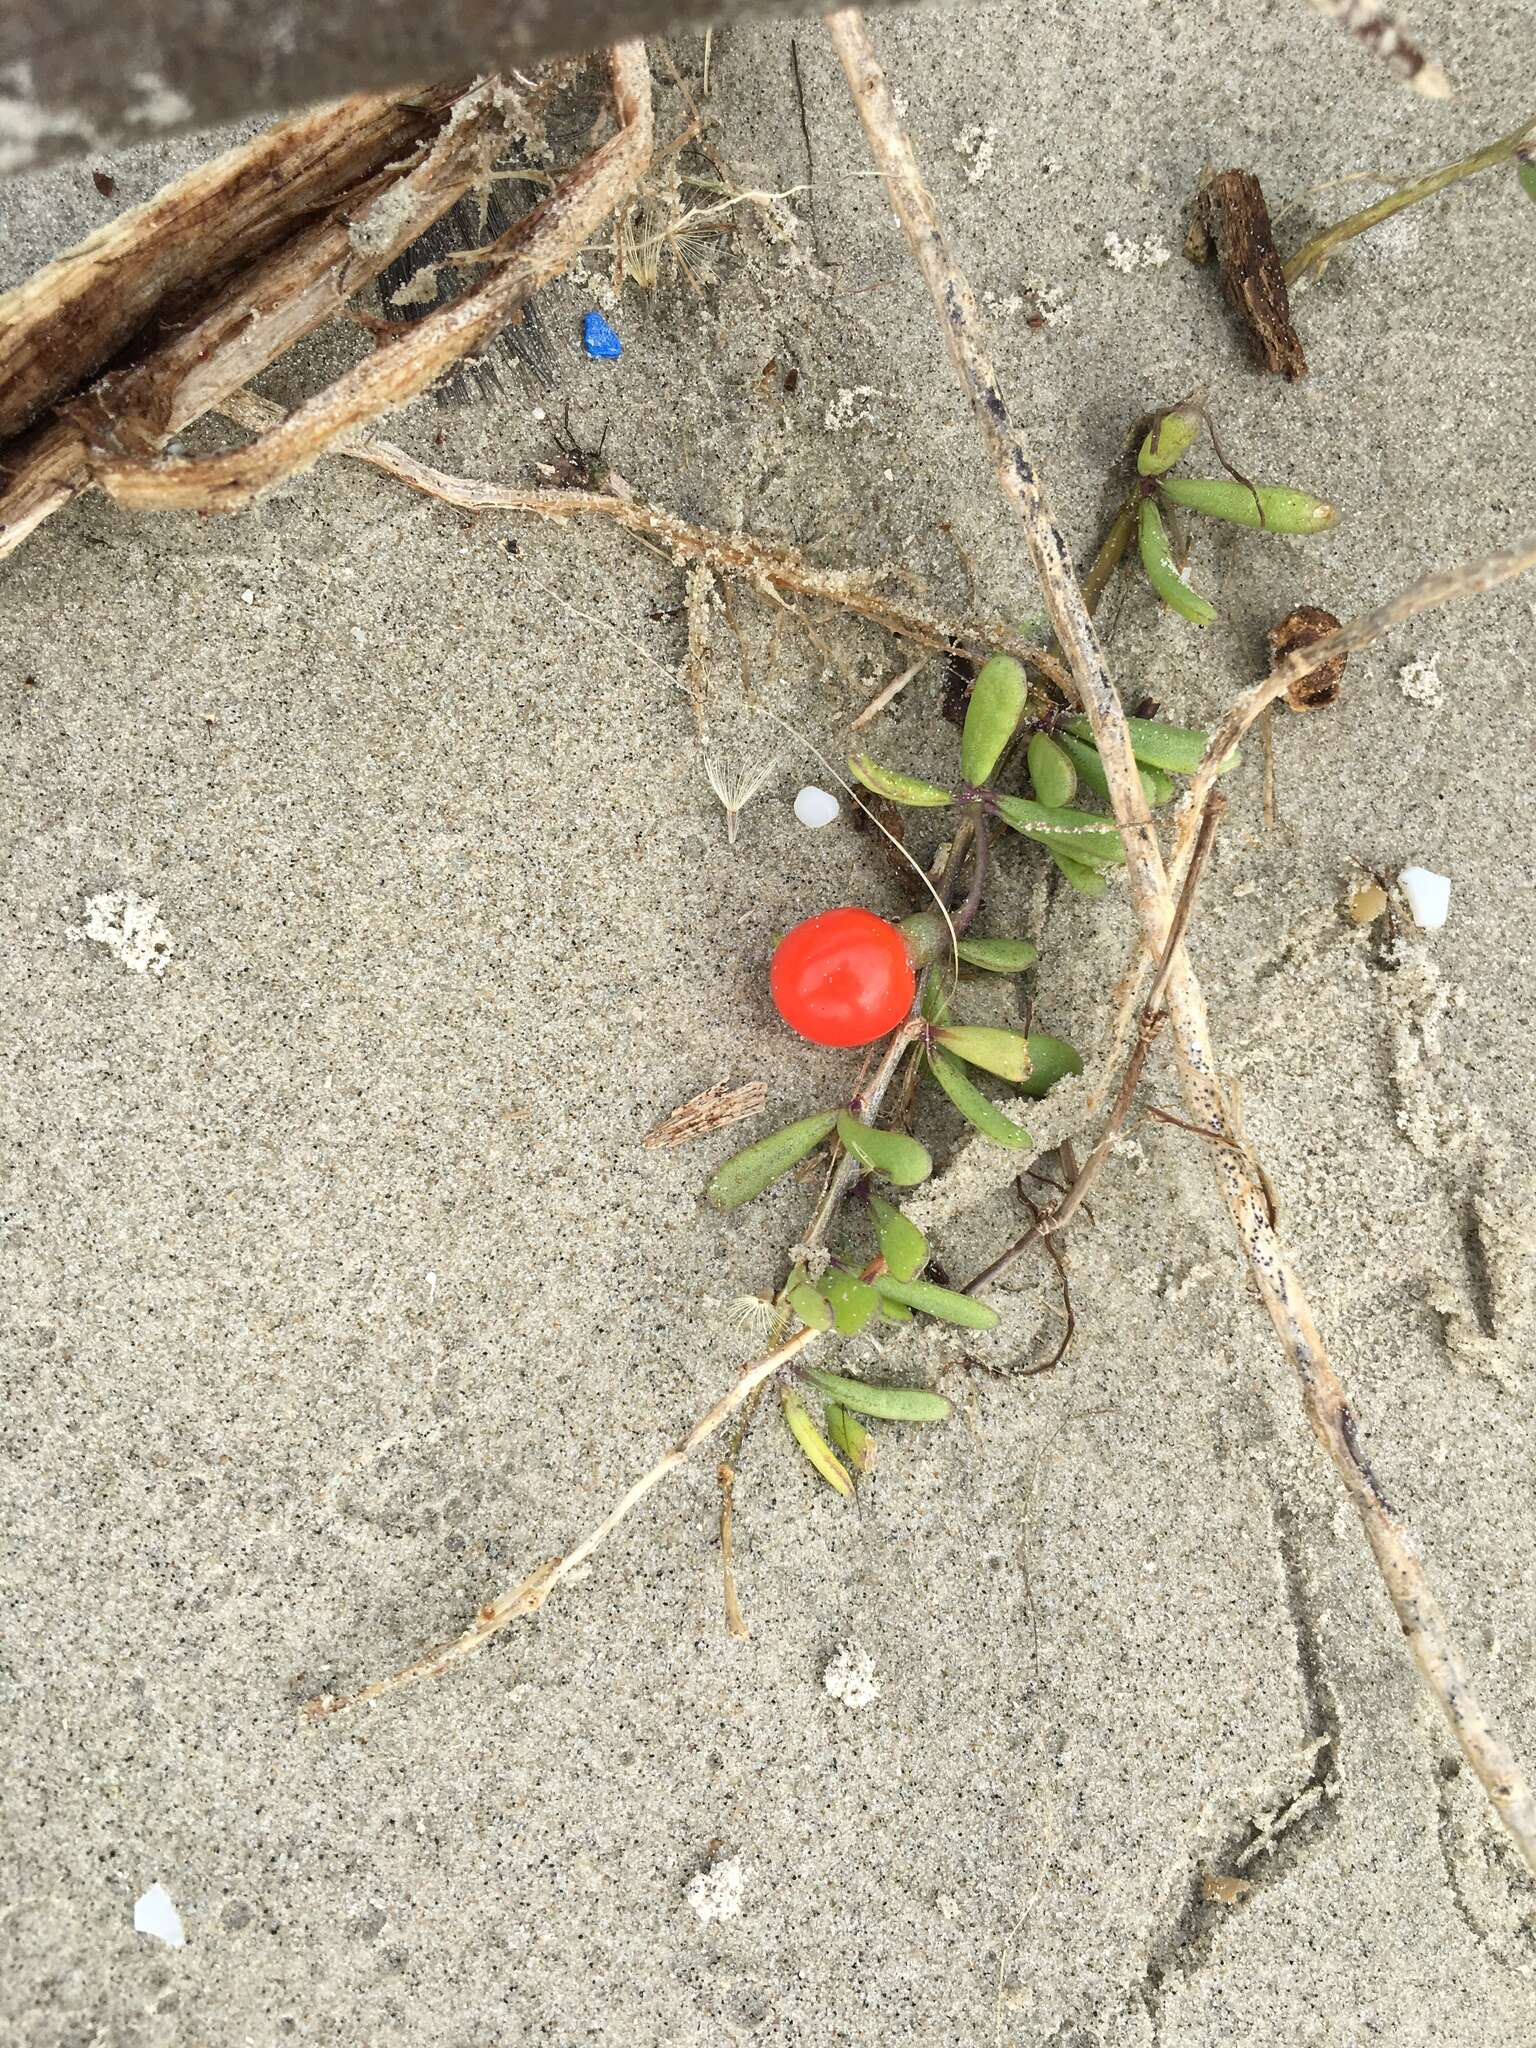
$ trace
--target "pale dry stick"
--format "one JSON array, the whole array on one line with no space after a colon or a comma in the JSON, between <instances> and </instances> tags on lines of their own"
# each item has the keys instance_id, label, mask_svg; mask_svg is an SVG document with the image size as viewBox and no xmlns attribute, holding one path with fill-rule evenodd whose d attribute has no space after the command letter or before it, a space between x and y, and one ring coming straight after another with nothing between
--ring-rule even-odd
<instances>
[{"instance_id":1,"label":"pale dry stick","mask_svg":"<svg viewBox=\"0 0 1536 2048\"><path fill-rule=\"evenodd\" d=\"M816 598L850 612L894 636L937 651L952 645L1013 653L1070 696L1071 678L1039 648L999 623L950 619L896 602L851 572L820 569L789 549L739 531L730 533L696 524L618 492L528 487L456 477L423 463L396 444L363 430L350 430L338 436L322 453L372 466L426 496L473 513L509 512L555 521L593 517L617 524L679 561L704 560L717 571L740 576L748 583ZM288 417L282 409L246 390L220 401L216 410L251 431L266 432Z\"/></svg>"},{"instance_id":2,"label":"pale dry stick","mask_svg":"<svg viewBox=\"0 0 1536 2048\"><path fill-rule=\"evenodd\" d=\"M1012 425L980 340L972 297L952 259L859 13L847 9L827 19L877 164L938 310L952 361L971 400L1005 494L1020 514L1054 629L1072 669L1106 771L1113 810L1126 845L1130 892L1149 952L1160 957L1176 914L1155 833L1148 823L1124 715L1084 605L1064 540L1045 508L1038 480ZM1329 1359L1302 1287L1268 1219L1267 1208L1237 1149L1212 1147L1214 1167L1246 1260L1299 1384L1305 1414L1353 1501L1418 1672L1531 1870L1536 1874L1536 1799L1513 1753L1484 1713L1407 1530L1383 1494L1365 1455L1353 1413ZM1202 994L1182 944L1171 948L1166 997L1191 1121L1216 1134L1232 1136ZM1300 673L1317 665L1321 641L1305 650ZM1218 761L1232 742L1223 729L1212 751Z\"/></svg>"},{"instance_id":3,"label":"pale dry stick","mask_svg":"<svg viewBox=\"0 0 1536 2048\"><path fill-rule=\"evenodd\" d=\"M1061 1202L1041 1212L1022 1237L1009 1246L961 1291L972 1295L1002 1276L1033 1243L1066 1229L1110 1158L1164 1017L1161 1005L1179 953L1182 948L1210 846L1227 804L1218 793L1207 806L1199 839L1163 949L1155 980L1143 1004L1136 1044L1125 1066L1113 1107L1090 1154L1073 1178Z\"/></svg>"},{"instance_id":4,"label":"pale dry stick","mask_svg":"<svg viewBox=\"0 0 1536 2048\"><path fill-rule=\"evenodd\" d=\"M607 1538L657 1485L683 1464L752 1394L821 1333L804 1328L744 1369L730 1389L698 1419L684 1437L631 1485L581 1542L563 1556L545 1561L524 1579L480 1608L470 1626L457 1638L430 1651L392 1675L346 1695L322 1694L306 1702L301 1712L306 1721L315 1722L379 1698L413 1681L439 1676L479 1650L511 1622L538 1611L558 1583L577 1569Z\"/></svg>"},{"instance_id":5,"label":"pale dry stick","mask_svg":"<svg viewBox=\"0 0 1536 2048\"><path fill-rule=\"evenodd\" d=\"M849 730L858 731L866 729L891 703L917 674L922 666L922 662L915 662L900 672L877 693L851 721Z\"/></svg>"},{"instance_id":6,"label":"pale dry stick","mask_svg":"<svg viewBox=\"0 0 1536 2048\"><path fill-rule=\"evenodd\" d=\"M414 1680L436 1677L476 1652L513 1621L538 1611L554 1587L588 1558L659 1483L679 1467L760 1387L822 1333L805 1326L743 1370L733 1385L658 1462L631 1484L616 1504L570 1553L544 1562L520 1582L481 1607L469 1628L453 1641L432 1650L394 1674L347 1695L322 1694L304 1704L302 1717L312 1722L375 1700ZM865 1122L874 1119L904 1051L918 1027L915 1017L894 1032L875 1075L861 1095L861 1109ZM804 1242L814 1246L829 1225L846 1185L839 1167Z\"/></svg>"},{"instance_id":7,"label":"pale dry stick","mask_svg":"<svg viewBox=\"0 0 1536 2048\"><path fill-rule=\"evenodd\" d=\"M330 211L216 288L209 299L185 311L172 331L140 359L108 374L5 449L0 467L0 558L13 552L41 523L91 485L93 462L99 453L143 455L158 449L171 434L227 399L296 342L341 311L345 303L480 181L488 153L503 134L496 87L490 84L460 97L440 130L412 162L400 162L343 195Z\"/></svg>"},{"instance_id":8,"label":"pale dry stick","mask_svg":"<svg viewBox=\"0 0 1536 2048\"><path fill-rule=\"evenodd\" d=\"M1416 92L1427 98L1442 100L1451 97L1451 84L1440 63L1427 58L1388 9L1377 0L1310 0L1311 6L1385 61Z\"/></svg>"},{"instance_id":9,"label":"pale dry stick","mask_svg":"<svg viewBox=\"0 0 1536 2048\"><path fill-rule=\"evenodd\" d=\"M310 467L340 434L366 424L425 390L443 371L487 342L547 280L566 268L607 216L633 192L648 166L654 135L650 75L643 43L628 40L609 52L611 85L619 124L617 132L556 184L546 197L476 260L496 260L485 282L411 326L408 339L380 348L255 441L229 453L171 460L101 464L97 479L114 498L129 505L207 510L237 510L276 484Z\"/></svg>"}]
</instances>

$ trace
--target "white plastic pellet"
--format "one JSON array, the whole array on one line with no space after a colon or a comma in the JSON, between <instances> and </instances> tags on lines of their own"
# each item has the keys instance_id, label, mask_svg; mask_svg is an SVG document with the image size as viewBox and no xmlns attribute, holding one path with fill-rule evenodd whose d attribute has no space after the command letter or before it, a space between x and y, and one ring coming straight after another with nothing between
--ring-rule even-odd
<instances>
[{"instance_id":1,"label":"white plastic pellet","mask_svg":"<svg viewBox=\"0 0 1536 2048\"><path fill-rule=\"evenodd\" d=\"M840 802L836 796L815 786L806 786L799 791L794 802L794 813L799 822L812 829L819 829L833 823L840 814Z\"/></svg>"},{"instance_id":2,"label":"white plastic pellet","mask_svg":"<svg viewBox=\"0 0 1536 2048\"><path fill-rule=\"evenodd\" d=\"M1450 878L1419 866L1409 866L1398 875L1398 882L1407 900L1410 912L1416 925L1424 929L1439 929L1446 924L1452 885Z\"/></svg>"}]
</instances>

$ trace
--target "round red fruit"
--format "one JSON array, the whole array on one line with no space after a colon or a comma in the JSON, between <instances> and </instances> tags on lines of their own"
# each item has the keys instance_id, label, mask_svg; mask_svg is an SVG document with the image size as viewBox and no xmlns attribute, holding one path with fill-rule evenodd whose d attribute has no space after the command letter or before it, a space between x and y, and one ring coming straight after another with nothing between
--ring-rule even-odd
<instances>
[{"instance_id":1,"label":"round red fruit","mask_svg":"<svg viewBox=\"0 0 1536 2048\"><path fill-rule=\"evenodd\" d=\"M894 1030L908 1016L915 994L915 975L902 935L895 926L865 909L850 907L826 911L799 924L785 936L773 954L770 989L777 1009L793 1030L812 1043L841 1047L864 1046Z\"/></svg>"}]
</instances>

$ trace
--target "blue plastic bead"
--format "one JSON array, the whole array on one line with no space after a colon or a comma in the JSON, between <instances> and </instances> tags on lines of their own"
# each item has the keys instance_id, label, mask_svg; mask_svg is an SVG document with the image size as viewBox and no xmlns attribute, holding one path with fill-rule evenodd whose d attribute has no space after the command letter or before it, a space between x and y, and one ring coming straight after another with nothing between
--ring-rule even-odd
<instances>
[{"instance_id":1,"label":"blue plastic bead","mask_svg":"<svg viewBox=\"0 0 1536 2048\"><path fill-rule=\"evenodd\" d=\"M601 312L593 309L584 316L582 330L583 346L589 357L599 360L616 360L622 355L622 344L618 335Z\"/></svg>"}]
</instances>

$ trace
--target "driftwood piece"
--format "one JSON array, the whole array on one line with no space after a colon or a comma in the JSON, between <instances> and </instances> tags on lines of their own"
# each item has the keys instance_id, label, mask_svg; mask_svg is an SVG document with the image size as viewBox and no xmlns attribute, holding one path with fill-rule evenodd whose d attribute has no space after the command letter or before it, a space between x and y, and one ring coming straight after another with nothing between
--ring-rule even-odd
<instances>
[{"instance_id":1,"label":"driftwood piece","mask_svg":"<svg viewBox=\"0 0 1536 2048\"><path fill-rule=\"evenodd\" d=\"M1205 261L1214 250L1227 297L1243 326L1258 360L1266 370L1295 381L1308 373L1305 352L1291 318L1289 296L1279 255L1275 247L1266 203L1258 178L1245 171L1234 169L1205 175L1195 196L1192 227L1185 252L1195 261Z\"/></svg>"},{"instance_id":2,"label":"driftwood piece","mask_svg":"<svg viewBox=\"0 0 1536 2048\"><path fill-rule=\"evenodd\" d=\"M100 370L153 317L175 321L191 295L202 299L220 279L266 252L308 215L411 149L435 128L459 89L437 87L403 96L362 96L285 121L205 164L111 223L0 298L0 443L28 428L50 405Z\"/></svg>"},{"instance_id":3,"label":"driftwood piece","mask_svg":"<svg viewBox=\"0 0 1536 2048\"><path fill-rule=\"evenodd\" d=\"M475 260L487 273L485 281L411 326L400 340L382 347L255 440L228 454L181 458L107 460L94 465L94 479L115 498L130 505L203 510L236 510L273 485L312 466L338 436L357 430L423 391L449 366L483 346L545 282L568 267L606 218L633 193L649 165L655 133L650 74L644 43L626 41L608 53L618 130L562 178L542 201Z\"/></svg>"},{"instance_id":4,"label":"driftwood piece","mask_svg":"<svg viewBox=\"0 0 1536 2048\"><path fill-rule=\"evenodd\" d=\"M325 321L469 190L484 170L486 146L499 129L493 85L459 98L445 124L412 165L397 167L341 194L341 203L216 288L199 306L186 306L180 321L141 359L107 375L0 453L0 559L15 550L35 527L89 485L97 452L144 457L174 432L240 388L304 335ZM454 95L436 89L418 99L440 107ZM170 197L164 193L142 215Z\"/></svg>"}]
</instances>

